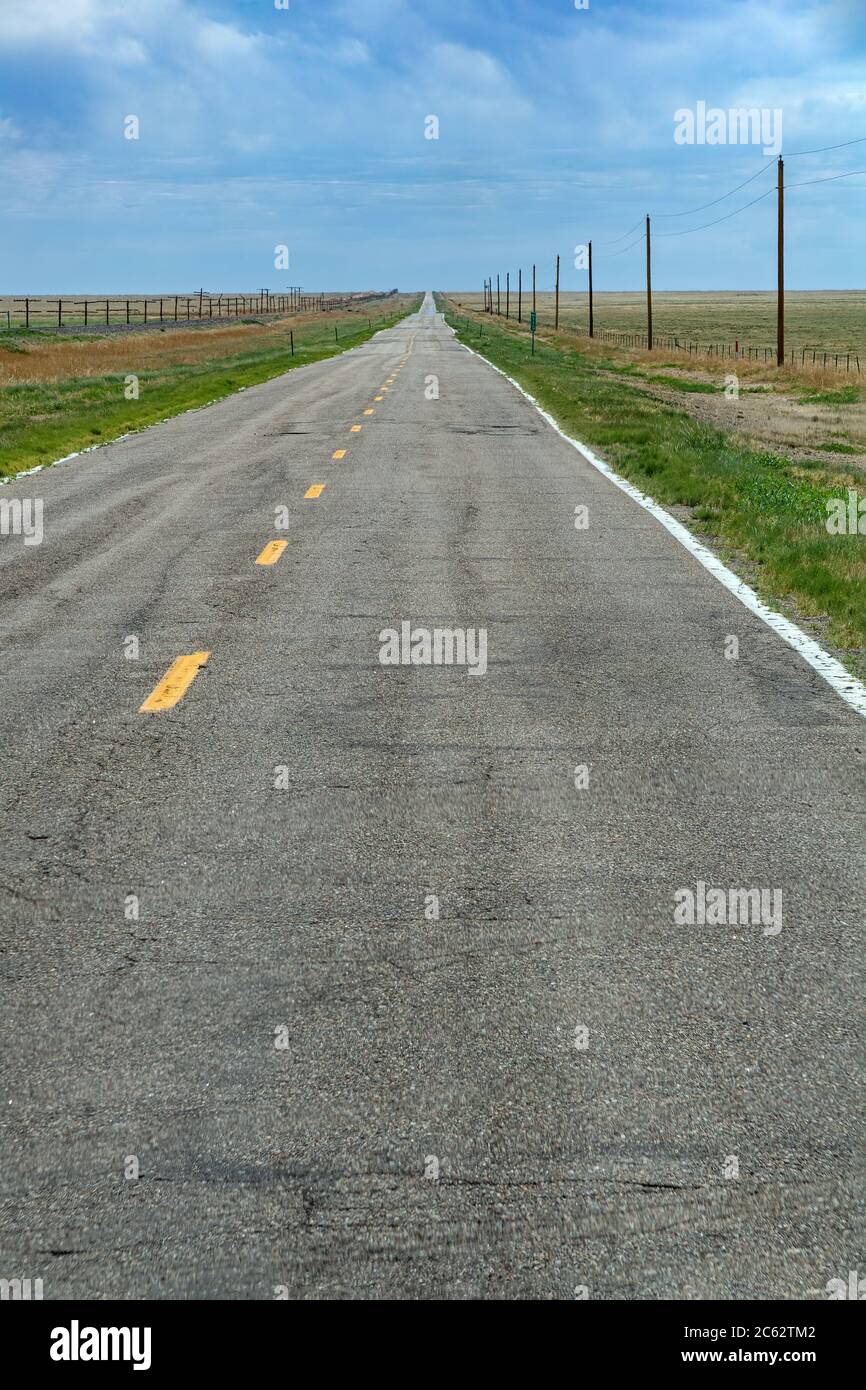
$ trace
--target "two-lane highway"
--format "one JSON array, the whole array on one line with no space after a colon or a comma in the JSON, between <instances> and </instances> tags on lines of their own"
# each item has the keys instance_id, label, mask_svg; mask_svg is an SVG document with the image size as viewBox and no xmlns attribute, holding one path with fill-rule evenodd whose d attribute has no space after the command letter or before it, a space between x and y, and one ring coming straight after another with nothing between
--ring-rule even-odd
<instances>
[{"instance_id":1,"label":"two-lane highway","mask_svg":"<svg viewBox=\"0 0 866 1390\"><path fill-rule=\"evenodd\" d=\"M289 374L2 489L2 496L44 500L43 544L0 537L0 911L3 915L0 1276L42 1277L47 1297L384 1297L801 1298L863 1264L864 748L864 721L642 509L581 458L504 378L457 343L428 298L420 312L350 353ZM676 892L703 884L781 892L783 924L675 920ZM486 631L487 667L381 660L384 631Z\"/></svg>"}]
</instances>

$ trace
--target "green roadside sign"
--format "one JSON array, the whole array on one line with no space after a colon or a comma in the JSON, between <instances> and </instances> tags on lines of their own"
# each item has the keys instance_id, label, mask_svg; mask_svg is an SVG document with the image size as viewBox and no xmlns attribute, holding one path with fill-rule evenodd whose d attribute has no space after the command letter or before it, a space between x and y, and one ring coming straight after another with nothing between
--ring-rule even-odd
<instances>
[{"instance_id":1,"label":"green roadside sign","mask_svg":"<svg viewBox=\"0 0 866 1390\"><path fill-rule=\"evenodd\" d=\"M535 333L537 329L537 315L535 311L532 311L530 315L530 328L532 333Z\"/></svg>"}]
</instances>

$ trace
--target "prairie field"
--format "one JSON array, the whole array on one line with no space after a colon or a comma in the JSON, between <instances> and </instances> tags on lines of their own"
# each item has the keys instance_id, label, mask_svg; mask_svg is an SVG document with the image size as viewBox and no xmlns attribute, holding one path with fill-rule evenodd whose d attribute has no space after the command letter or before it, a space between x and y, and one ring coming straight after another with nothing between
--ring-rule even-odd
<instances>
[{"instance_id":1,"label":"prairie field","mask_svg":"<svg viewBox=\"0 0 866 1390\"><path fill-rule=\"evenodd\" d=\"M727 343L754 348L774 347L776 330L776 295L772 291L653 291L653 335L674 337L702 344ZM786 349L859 354L862 371L866 376L866 290L842 291L798 291L786 293ZM594 322L596 329L639 334L646 330L646 298L644 292L602 292L594 291ZM563 293L560 297L560 327L586 332L588 324L588 293ZM550 290L536 293L539 323L554 322L555 295ZM448 297L465 307L481 308L482 294L454 293ZM526 318L533 304L524 284L523 309ZM513 316L517 314L517 293L513 286L510 307ZM500 296L503 316L505 312L505 288L503 283Z\"/></svg>"},{"instance_id":2,"label":"prairie field","mask_svg":"<svg viewBox=\"0 0 866 1390\"><path fill-rule=\"evenodd\" d=\"M396 295L352 309L189 327L84 334L17 329L0 333L0 478L146 426L174 414L355 346L383 327L391 326L418 302L417 296Z\"/></svg>"}]
</instances>

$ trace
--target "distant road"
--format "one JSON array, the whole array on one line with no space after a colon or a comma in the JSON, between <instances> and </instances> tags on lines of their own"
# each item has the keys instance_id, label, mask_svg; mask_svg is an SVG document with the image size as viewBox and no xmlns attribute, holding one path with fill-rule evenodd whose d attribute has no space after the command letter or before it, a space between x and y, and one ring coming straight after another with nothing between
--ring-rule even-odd
<instances>
[{"instance_id":1,"label":"distant road","mask_svg":"<svg viewBox=\"0 0 866 1390\"><path fill-rule=\"evenodd\" d=\"M427 297L421 312L349 353L293 372L0 491L0 499L43 499L43 544L0 535L0 736L4 750L0 835L4 1041L0 1128L0 1277L43 1277L46 1297L343 1297L731 1299L825 1297L826 1282L863 1266L864 723L798 656L731 596L651 517L578 456L507 381L455 341ZM675 893L701 884L782 892L782 925L675 923ZM422 629L486 630L486 667L380 663L381 632ZM575 507L588 506L589 528L575 529Z\"/></svg>"}]
</instances>

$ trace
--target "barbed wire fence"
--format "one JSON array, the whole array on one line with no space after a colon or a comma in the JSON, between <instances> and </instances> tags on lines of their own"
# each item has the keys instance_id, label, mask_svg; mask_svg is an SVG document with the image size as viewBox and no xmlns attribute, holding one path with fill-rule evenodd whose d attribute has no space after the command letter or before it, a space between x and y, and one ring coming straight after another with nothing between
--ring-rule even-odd
<instances>
[{"instance_id":1,"label":"barbed wire fence","mask_svg":"<svg viewBox=\"0 0 866 1390\"><path fill-rule=\"evenodd\" d=\"M0 311L5 321L0 327L46 327L103 326L207 321L306 313L323 313L369 303L392 296L395 291L340 296L304 293L300 287L290 287L286 292L277 294L264 289L254 294L214 294L203 289L192 295L136 296L106 296L80 299L73 296L9 296L8 303L17 307Z\"/></svg>"},{"instance_id":2,"label":"barbed wire fence","mask_svg":"<svg viewBox=\"0 0 866 1390\"><path fill-rule=\"evenodd\" d=\"M694 234L712 228L751 209L775 192L777 209L777 242L776 339L774 347L735 342L701 343L685 335L656 335L653 330L652 257L653 216L647 214L620 236L601 244L606 247L616 246L641 229L638 235L617 251L603 251L595 260L606 260L625 255L640 245L645 248L646 282L646 333L625 332L598 326L593 275L593 239L575 247L575 268L588 271L588 322L586 336L622 345L650 350L661 347L700 355L775 361L776 365L833 366L833 370L862 373L858 351L804 347L785 349L785 193L799 188L865 175L866 169L856 169L785 185L785 160L780 156L725 193L696 207L678 211L653 214L657 220L693 216L721 204L776 166L776 183L740 207L700 225L680 230L655 232L656 236L665 239ZM535 269L533 264L533 313L536 324L560 330L560 255L555 257L554 323L540 321L536 312ZM483 304L486 313L502 316L501 298L497 291L494 308L493 275L483 281ZM786 156L790 160L866 143L864 136L834 145L795 152ZM511 295L506 295L505 317L524 321L521 293L516 316L511 311ZM518 272L518 282L522 287L522 270Z\"/></svg>"}]
</instances>

